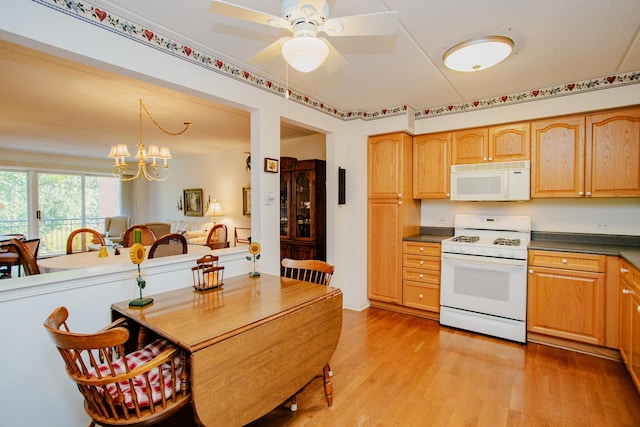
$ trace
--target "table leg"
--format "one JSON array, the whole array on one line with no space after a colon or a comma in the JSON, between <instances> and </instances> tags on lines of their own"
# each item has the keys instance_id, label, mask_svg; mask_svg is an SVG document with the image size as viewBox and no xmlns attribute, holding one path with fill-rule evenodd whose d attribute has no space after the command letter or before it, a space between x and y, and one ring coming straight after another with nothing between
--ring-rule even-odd
<instances>
[{"instance_id":1,"label":"table leg","mask_svg":"<svg viewBox=\"0 0 640 427\"><path fill-rule=\"evenodd\" d=\"M323 372L324 390L328 405L330 407L332 406L333 398L333 387L331 379L331 369L328 363L323 367Z\"/></svg>"}]
</instances>

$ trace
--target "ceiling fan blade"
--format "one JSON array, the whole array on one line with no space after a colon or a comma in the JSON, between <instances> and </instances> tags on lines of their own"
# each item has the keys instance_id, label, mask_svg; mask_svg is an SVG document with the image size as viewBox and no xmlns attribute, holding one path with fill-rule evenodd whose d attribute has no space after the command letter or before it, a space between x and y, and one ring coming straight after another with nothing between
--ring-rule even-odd
<instances>
[{"instance_id":1,"label":"ceiling fan blade","mask_svg":"<svg viewBox=\"0 0 640 427\"><path fill-rule=\"evenodd\" d=\"M326 38L320 37L319 39L326 43L329 48L329 53L322 66L327 72L332 73L338 71L348 65L348 63L344 57L340 54Z\"/></svg>"},{"instance_id":2,"label":"ceiling fan blade","mask_svg":"<svg viewBox=\"0 0 640 427\"><path fill-rule=\"evenodd\" d=\"M282 37L257 53L248 59L248 63L253 64L264 64L270 61L274 58L281 54L282 44L292 37Z\"/></svg>"},{"instance_id":3,"label":"ceiling fan blade","mask_svg":"<svg viewBox=\"0 0 640 427\"><path fill-rule=\"evenodd\" d=\"M384 12L371 14L355 15L330 19L318 30L324 32L330 36L362 36L391 35L397 32L399 15L397 11Z\"/></svg>"},{"instance_id":4,"label":"ceiling fan blade","mask_svg":"<svg viewBox=\"0 0 640 427\"><path fill-rule=\"evenodd\" d=\"M210 7L210 11L215 14L265 25L281 28L289 28L290 24L284 19L280 17L252 9L247 8L229 3L219 0L212 0Z\"/></svg>"}]
</instances>

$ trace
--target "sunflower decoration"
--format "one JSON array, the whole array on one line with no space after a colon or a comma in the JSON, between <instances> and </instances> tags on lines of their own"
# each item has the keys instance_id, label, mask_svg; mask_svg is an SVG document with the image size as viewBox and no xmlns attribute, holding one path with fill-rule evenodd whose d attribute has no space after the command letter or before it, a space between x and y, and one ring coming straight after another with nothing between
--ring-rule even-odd
<instances>
[{"instance_id":1,"label":"sunflower decoration","mask_svg":"<svg viewBox=\"0 0 640 427\"><path fill-rule=\"evenodd\" d=\"M252 242L249 246L248 252L252 255L245 258L250 261L252 260L253 262L253 272L249 272L249 277L256 277L260 276L260 273L256 271L255 265L256 261L260 259L260 252L261 248L259 243L257 242Z\"/></svg>"},{"instance_id":2,"label":"sunflower decoration","mask_svg":"<svg viewBox=\"0 0 640 427\"><path fill-rule=\"evenodd\" d=\"M141 307L153 302L153 298L142 298L142 291L146 286L146 281L142 278L140 265L145 257L146 250L144 246L140 243L136 243L131 246L129 253L132 263L137 265L138 275L136 279L137 284L139 288L139 299L132 300L129 304L129 306L136 306Z\"/></svg>"}]
</instances>

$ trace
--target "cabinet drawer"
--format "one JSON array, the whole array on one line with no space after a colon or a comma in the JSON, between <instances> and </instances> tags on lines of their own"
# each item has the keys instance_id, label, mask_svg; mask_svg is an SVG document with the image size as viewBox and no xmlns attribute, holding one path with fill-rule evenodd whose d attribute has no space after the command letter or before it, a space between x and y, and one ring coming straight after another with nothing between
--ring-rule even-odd
<instances>
[{"instance_id":1,"label":"cabinet drawer","mask_svg":"<svg viewBox=\"0 0 640 427\"><path fill-rule=\"evenodd\" d=\"M403 305L414 308L427 310L435 312L440 312L440 289L439 285L427 284L425 285L409 281L405 281L403 284Z\"/></svg>"},{"instance_id":2,"label":"cabinet drawer","mask_svg":"<svg viewBox=\"0 0 640 427\"><path fill-rule=\"evenodd\" d=\"M403 254L403 266L405 267L422 268L432 270L440 271L440 257L437 257L421 255Z\"/></svg>"},{"instance_id":3,"label":"cabinet drawer","mask_svg":"<svg viewBox=\"0 0 640 427\"><path fill-rule=\"evenodd\" d=\"M440 284L440 271L430 270L417 268L405 267L403 269L403 280L410 280L422 283Z\"/></svg>"},{"instance_id":4,"label":"cabinet drawer","mask_svg":"<svg viewBox=\"0 0 640 427\"><path fill-rule=\"evenodd\" d=\"M604 272L606 264L606 255L601 255L550 251L530 250L529 253L529 264L533 266L548 267L561 269L587 271L588 272Z\"/></svg>"},{"instance_id":5,"label":"cabinet drawer","mask_svg":"<svg viewBox=\"0 0 640 427\"><path fill-rule=\"evenodd\" d=\"M432 243L414 242L405 241L403 244L403 253L414 254L419 254L440 257L441 249L441 245L438 243Z\"/></svg>"}]
</instances>

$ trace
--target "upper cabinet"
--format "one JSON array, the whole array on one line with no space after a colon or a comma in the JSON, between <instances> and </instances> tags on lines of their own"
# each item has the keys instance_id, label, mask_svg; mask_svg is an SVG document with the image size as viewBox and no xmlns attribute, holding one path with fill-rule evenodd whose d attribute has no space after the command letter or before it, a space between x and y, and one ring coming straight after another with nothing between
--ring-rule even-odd
<instances>
[{"instance_id":1,"label":"upper cabinet","mask_svg":"<svg viewBox=\"0 0 640 427\"><path fill-rule=\"evenodd\" d=\"M529 159L530 145L530 124L526 122L489 127L468 129L452 132L451 153L451 164L468 164L488 162L499 162Z\"/></svg>"},{"instance_id":2,"label":"upper cabinet","mask_svg":"<svg viewBox=\"0 0 640 427\"><path fill-rule=\"evenodd\" d=\"M404 133L397 133L369 137L368 162L369 167L368 176L368 192L369 198L397 198L412 197L412 173L405 173L405 168L410 169L412 156L411 145L412 137Z\"/></svg>"},{"instance_id":3,"label":"upper cabinet","mask_svg":"<svg viewBox=\"0 0 640 427\"><path fill-rule=\"evenodd\" d=\"M572 116L538 121L531 123L532 142L531 147L531 198L553 198L580 197L584 196L585 122L584 116Z\"/></svg>"},{"instance_id":4,"label":"upper cabinet","mask_svg":"<svg viewBox=\"0 0 640 427\"><path fill-rule=\"evenodd\" d=\"M640 107L610 112L590 115L586 115L586 163L591 166L585 170L585 186L591 197L640 197Z\"/></svg>"},{"instance_id":5,"label":"upper cabinet","mask_svg":"<svg viewBox=\"0 0 640 427\"><path fill-rule=\"evenodd\" d=\"M531 198L578 197L640 197L640 107L595 114L561 117L531 123L532 135L531 155L532 157Z\"/></svg>"},{"instance_id":6,"label":"upper cabinet","mask_svg":"<svg viewBox=\"0 0 640 427\"><path fill-rule=\"evenodd\" d=\"M413 138L413 195L414 199L444 199L449 198L450 172L450 159L449 148L451 145L451 132L422 135Z\"/></svg>"}]
</instances>

